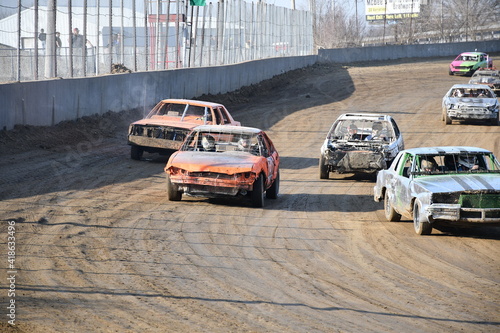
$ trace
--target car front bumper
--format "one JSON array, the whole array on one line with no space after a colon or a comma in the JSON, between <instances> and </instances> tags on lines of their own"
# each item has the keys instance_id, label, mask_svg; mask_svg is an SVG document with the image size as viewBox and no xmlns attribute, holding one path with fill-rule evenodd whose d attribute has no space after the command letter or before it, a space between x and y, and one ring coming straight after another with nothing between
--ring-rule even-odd
<instances>
[{"instance_id":1,"label":"car front bumper","mask_svg":"<svg viewBox=\"0 0 500 333\"><path fill-rule=\"evenodd\" d=\"M463 120L470 119L479 120L483 120L494 119L498 117L498 112L493 112L489 110L482 108L467 108L465 109L448 109L447 112L448 116L452 119Z\"/></svg>"},{"instance_id":2,"label":"car front bumper","mask_svg":"<svg viewBox=\"0 0 500 333\"><path fill-rule=\"evenodd\" d=\"M331 172L336 171L340 173L352 172L354 173L358 172L363 173L370 173L387 168L387 164L383 152L363 151L356 150L352 151L333 150L329 150L324 154L325 162Z\"/></svg>"},{"instance_id":3,"label":"car front bumper","mask_svg":"<svg viewBox=\"0 0 500 333\"><path fill-rule=\"evenodd\" d=\"M254 182L256 178L254 174L245 175L245 174L232 175L214 174L203 176L191 176L187 175L171 174L170 177L171 183L184 193L192 195L215 196L227 196L246 195L248 191L252 191Z\"/></svg>"},{"instance_id":4,"label":"car front bumper","mask_svg":"<svg viewBox=\"0 0 500 333\"><path fill-rule=\"evenodd\" d=\"M500 223L500 208L467 208L463 207L459 204L431 204L426 208L426 213L429 222L433 223L436 220L442 220L456 222L479 223Z\"/></svg>"}]
</instances>

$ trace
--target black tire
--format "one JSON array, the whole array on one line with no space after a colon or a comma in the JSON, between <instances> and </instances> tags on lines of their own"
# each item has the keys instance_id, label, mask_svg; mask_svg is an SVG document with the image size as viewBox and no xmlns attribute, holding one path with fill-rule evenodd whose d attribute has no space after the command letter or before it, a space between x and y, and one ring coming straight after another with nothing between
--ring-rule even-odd
<instances>
[{"instance_id":1,"label":"black tire","mask_svg":"<svg viewBox=\"0 0 500 333\"><path fill-rule=\"evenodd\" d=\"M498 126L500 122L499 120L499 116L498 114L496 118L492 118L491 121L491 125L496 126Z\"/></svg>"},{"instance_id":2,"label":"black tire","mask_svg":"<svg viewBox=\"0 0 500 333\"><path fill-rule=\"evenodd\" d=\"M420 207L419 203L415 200L413 211L413 221L415 232L419 235L427 235L431 234L432 230L432 225L427 221L420 221Z\"/></svg>"},{"instance_id":3,"label":"black tire","mask_svg":"<svg viewBox=\"0 0 500 333\"><path fill-rule=\"evenodd\" d=\"M279 170L278 170L276 178L272 185L266 192L266 198L271 199L277 199L279 193L279 189L280 175Z\"/></svg>"},{"instance_id":4,"label":"black tire","mask_svg":"<svg viewBox=\"0 0 500 333\"><path fill-rule=\"evenodd\" d=\"M169 174L167 172L166 176L167 186L167 199L170 201L180 201L182 197L182 192L179 191L176 186L172 184Z\"/></svg>"},{"instance_id":5,"label":"black tire","mask_svg":"<svg viewBox=\"0 0 500 333\"><path fill-rule=\"evenodd\" d=\"M386 189L384 196L384 209L385 215L387 220L391 222L396 222L400 221L401 217L401 214L398 214L394 209L390 202L389 198L388 197L388 192Z\"/></svg>"},{"instance_id":6,"label":"black tire","mask_svg":"<svg viewBox=\"0 0 500 333\"><path fill-rule=\"evenodd\" d=\"M329 179L329 174L328 167L329 166L325 165L325 160L323 156L321 156L319 160L319 169L320 179Z\"/></svg>"},{"instance_id":7,"label":"black tire","mask_svg":"<svg viewBox=\"0 0 500 333\"><path fill-rule=\"evenodd\" d=\"M136 160L141 160L143 154L143 150L140 146L132 145L131 148L131 159Z\"/></svg>"},{"instance_id":8,"label":"black tire","mask_svg":"<svg viewBox=\"0 0 500 333\"><path fill-rule=\"evenodd\" d=\"M260 208L264 207L264 178L262 175L258 175L260 176L255 180L253 188L253 190L251 193L251 202L253 207Z\"/></svg>"},{"instance_id":9,"label":"black tire","mask_svg":"<svg viewBox=\"0 0 500 333\"><path fill-rule=\"evenodd\" d=\"M449 75L452 76L455 74L450 70L449 71Z\"/></svg>"},{"instance_id":10,"label":"black tire","mask_svg":"<svg viewBox=\"0 0 500 333\"><path fill-rule=\"evenodd\" d=\"M448 125L452 123L452 120L446 113L445 118L445 124Z\"/></svg>"}]
</instances>

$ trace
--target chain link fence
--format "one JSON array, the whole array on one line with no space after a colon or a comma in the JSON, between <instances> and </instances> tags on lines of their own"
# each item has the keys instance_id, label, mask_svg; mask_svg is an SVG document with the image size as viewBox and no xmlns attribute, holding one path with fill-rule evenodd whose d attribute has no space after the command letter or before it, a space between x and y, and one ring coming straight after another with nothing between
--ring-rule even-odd
<instances>
[{"instance_id":1,"label":"chain link fence","mask_svg":"<svg viewBox=\"0 0 500 333\"><path fill-rule=\"evenodd\" d=\"M203 6L193 6L183 1L145 0L108 0L103 6L104 0L82 0L83 6L71 5L72 1L48 0L43 7L35 0L35 5L27 7L11 7L13 13L0 20L0 82L37 80L56 77L68 78L93 76L117 72L145 71L225 65L274 57L314 55L312 15L309 11L294 10L260 2L247 2L240 0L225 2L209 3Z\"/></svg>"}]
</instances>

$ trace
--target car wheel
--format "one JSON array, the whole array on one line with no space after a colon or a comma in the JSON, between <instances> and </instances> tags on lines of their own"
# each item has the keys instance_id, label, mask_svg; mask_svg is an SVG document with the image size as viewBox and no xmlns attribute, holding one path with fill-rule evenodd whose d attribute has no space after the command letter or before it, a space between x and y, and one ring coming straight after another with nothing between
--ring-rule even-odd
<instances>
[{"instance_id":1,"label":"car wheel","mask_svg":"<svg viewBox=\"0 0 500 333\"><path fill-rule=\"evenodd\" d=\"M496 126L500 125L499 124L499 115L498 113L496 117L491 119L491 125Z\"/></svg>"},{"instance_id":2,"label":"car wheel","mask_svg":"<svg viewBox=\"0 0 500 333\"><path fill-rule=\"evenodd\" d=\"M396 212L392 206L389 199L388 191L386 189L384 197L384 207L386 219L391 222L396 222L400 221L401 217L401 215Z\"/></svg>"},{"instance_id":3,"label":"car wheel","mask_svg":"<svg viewBox=\"0 0 500 333\"><path fill-rule=\"evenodd\" d=\"M260 176L255 180L253 188L253 190L251 193L251 201L253 206L258 208L262 208L264 205L264 178L262 175L258 175Z\"/></svg>"},{"instance_id":4,"label":"car wheel","mask_svg":"<svg viewBox=\"0 0 500 333\"><path fill-rule=\"evenodd\" d=\"M143 150L140 146L132 145L131 148L131 159L136 160L141 160L143 154Z\"/></svg>"},{"instance_id":5,"label":"car wheel","mask_svg":"<svg viewBox=\"0 0 500 333\"><path fill-rule=\"evenodd\" d=\"M172 184L171 179L170 181L170 176L167 172L166 178L167 184L167 197L169 201L180 201L182 197L182 192L178 190L176 186Z\"/></svg>"},{"instance_id":6,"label":"car wheel","mask_svg":"<svg viewBox=\"0 0 500 333\"><path fill-rule=\"evenodd\" d=\"M449 71L449 75L451 75L451 76L455 74L450 70Z\"/></svg>"},{"instance_id":7,"label":"car wheel","mask_svg":"<svg viewBox=\"0 0 500 333\"><path fill-rule=\"evenodd\" d=\"M327 179L329 178L329 174L328 167L329 166L325 165L325 160L323 156L320 157L319 165L320 175L320 179Z\"/></svg>"},{"instance_id":8,"label":"car wheel","mask_svg":"<svg viewBox=\"0 0 500 333\"><path fill-rule=\"evenodd\" d=\"M452 123L452 120L446 113L445 118L445 124L448 125Z\"/></svg>"},{"instance_id":9,"label":"car wheel","mask_svg":"<svg viewBox=\"0 0 500 333\"><path fill-rule=\"evenodd\" d=\"M419 235L427 235L431 234L432 230L432 228L431 224L427 221L420 221L420 207L419 203L415 200L413 211L413 220L415 232Z\"/></svg>"},{"instance_id":10,"label":"car wheel","mask_svg":"<svg viewBox=\"0 0 500 333\"><path fill-rule=\"evenodd\" d=\"M280 174L278 169L276 178L273 183L271 187L266 191L266 198L273 199L277 199L279 191Z\"/></svg>"}]
</instances>

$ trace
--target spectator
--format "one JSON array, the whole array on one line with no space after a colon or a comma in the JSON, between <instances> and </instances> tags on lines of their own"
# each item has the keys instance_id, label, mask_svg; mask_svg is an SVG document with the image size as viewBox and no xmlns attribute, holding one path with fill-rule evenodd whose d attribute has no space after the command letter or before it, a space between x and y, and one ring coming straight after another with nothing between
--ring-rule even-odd
<instances>
[{"instance_id":1,"label":"spectator","mask_svg":"<svg viewBox=\"0 0 500 333\"><path fill-rule=\"evenodd\" d=\"M46 32L45 34L44 29L41 29L39 35L38 34L38 38L42 43L42 49L45 49L46 45Z\"/></svg>"},{"instance_id":2,"label":"spectator","mask_svg":"<svg viewBox=\"0 0 500 333\"><path fill-rule=\"evenodd\" d=\"M55 37L56 54L59 55L60 55L60 49L62 46L62 42L60 38L60 32L56 32Z\"/></svg>"}]
</instances>

